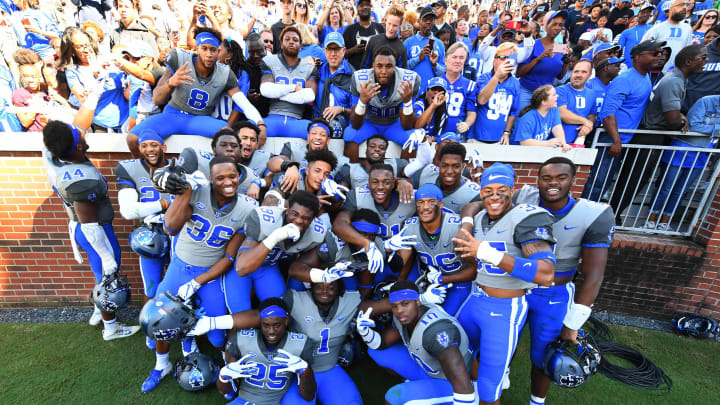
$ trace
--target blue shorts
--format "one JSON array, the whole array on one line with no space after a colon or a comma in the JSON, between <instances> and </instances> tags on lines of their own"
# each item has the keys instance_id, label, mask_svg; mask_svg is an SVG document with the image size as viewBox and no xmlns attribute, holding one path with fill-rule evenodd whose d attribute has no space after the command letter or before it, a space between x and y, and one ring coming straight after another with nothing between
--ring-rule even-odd
<instances>
[{"instance_id":1,"label":"blue shorts","mask_svg":"<svg viewBox=\"0 0 720 405\"><path fill-rule=\"evenodd\" d=\"M418 363L410 357L407 347L400 341L387 348L380 350L368 349L368 354L379 366L390 369L400 375L405 379L412 381L433 379Z\"/></svg>"},{"instance_id":2,"label":"blue shorts","mask_svg":"<svg viewBox=\"0 0 720 405\"><path fill-rule=\"evenodd\" d=\"M168 267L167 272L157 288L156 294L161 294L167 291L173 294L176 294L180 286L188 282L209 269L209 267L201 267L188 264L176 256L173 256ZM203 308L207 316L221 316L227 314L225 306L224 296L219 278L205 284L197 291L193 297L196 303ZM223 347L225 342L225 330L212 330L207 335L209 340L214 347Z\"/></svg>"},{"instance_id":3,"label":"blue shorts","mask_svg":"<svg viewBox=\"0 0 720 405\"><path fill-rule=\"evenodd\" d=\"M222 128L228 126L227 122L213 117L209 115L193 115L174 108L169 105L167 105L162 113L153 115L148 117L130 130L130 133L137 135L141 133L145 128L150 128L154 130L164 139L173 134L196 135L211 137Z\"/></svg>"},{"instance_id":4,"label":"blue shorts","mask_svg":"<svg viewBox=\"0 0 720 405\"><path fill-rule=\"evenodd\" d=\"M286 290L286 285L277 263L271 264L263 264L258 269L246 276L241 276L232 268L222 276L222 280L226 309L231 313L235 313L246 310L251 309L251 291L254 286L256 296L261 301L273 297L282 297Z\"/></svg>"},{"instance_id":5,"label":"blue shorts","mask_svg":"<svg viewBox=\"0 0 720 405\"><path fill-rule=\"evenodd\" d=\"M95 277L96 283L100 282L103 276L102 260L96 250L92 246L83 233L81 228L81 224L77 223L75 230L75 240L79 248L85 251L88 257L88 260ZM118 266L121 264L121 252L119 243L113 229L112 223L109 223L101 225L112 247L115 259Z\"/></svg>"},{"instance_id":6,"label":"blue shorts","mask_svg":"<svg viewBox=\"0 0 720 405\"><path fill-rule=\"evenodd\" d=\"M445 379L433 379L429 380L412 381L399 384L392 387L388 390L385 396L386 402L392 405L413 404L432 404L453 405L453 388L450 382Z\"/></svg>"},{"instance_id":7,"label":"blue shorts","mask_svg":"<svg viewBox=\"0 0 720 405\"><path fill-rule=\"evenodd\" d=\"M357 387L353 381L341 366L337 365L326 371L314 373L317 386L317 392L316 397L320 403L325 404L362 405L362 399Z\"/></svg>"},{"instance_id":8,"label":"blue shorts","mask_svg":"<svg viewBox=\"0 0 720 405\"><path fill-rule=\"evenodd\" d=\"M488 402L492 402L500 398L502 390L502 382L505 372L509 365L520 337L523 326L526 320L528 308L525 296L514 298L497 298L486 295L484 291L474 284L471 293L458 312L457 318L468 336L470 345L479 361L477 385L476 390L481 400Z\"/></svg>"},{"instance_id":9,"label":"blue shorts","mask_svg":"<svg viewBox=\"0 0 720 405\"><path fill-rule=\"evenodd\" d=\"M287 116L275 114L270 114L262 120L266 125L267 137L287 137L307 139L309 120L299 119Z\"/></svg>"},{"instance_id":10,"label":"blue shorts","mask_svg":"<svg viewBox=\"0 0 720 405\"><path fill-rule=\"evenodd\" d=\"M401 146L406 142L412 130L405 130L400 123L399 119L392 124L388 125L379 125L371 123L370 121L366 119L360 129L355 129L351 126L347 127L344 132L344 138L346 142L352 142L360 144L375 134L381 134L388 140L396 143Z\"/></svg>"},{"instance_id":11,"label":"blue shorts","mask_svg":"<svg viewBox=\"0 0 720 405\"><path fill-rule=\"evenodd\" d=\"M558 338L563 326L563 321L573 301L575 289L574 283L570 282L566 284L544 288L540 287L534 288L526 295L528 306L527 324L529 328L531 340L530 357L533 365L541 369L543 368L543 359L546 346Z\"/></svg>"}]
</instances>

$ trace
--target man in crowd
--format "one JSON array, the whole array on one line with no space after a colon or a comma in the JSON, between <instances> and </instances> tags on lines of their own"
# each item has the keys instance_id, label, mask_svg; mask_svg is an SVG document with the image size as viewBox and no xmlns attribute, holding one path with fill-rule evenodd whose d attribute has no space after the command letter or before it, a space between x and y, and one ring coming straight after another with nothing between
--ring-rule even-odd
<instances>
[{"instance_id":1,"label":"man in crowd","mask_svg":"<svg viewBox=\"0 0 720 405\"><path fill-rule=\"evenodd\" d=\"M688 12L688 7L690 3L686 0L666 0L666 4L671 3L667 21L655 25L646 32L642 39L643 41L648 40L654 40L660 42L665 41L671 50L668 62L663 69L663 72L669 72L674 66L675 58L680 50L692 43L693 29L689 24L684 22Z\"/></svg>"},{"instance_id":2,"label":"man in crowd","mask_svg":"<svg viewBox=\"0 0 720 405\"><path fill-rule=\"evenodd\" d=\"M361 69L365 48L371 37L385 32L385 28L378 22L371 21L372 4L371 0L357 0L356 4L357 10L357 22L346 27L343 35L347 50L345 56L354 69Z\"/></svg>"},{"instance_id":3,"label":"man in crowd","mask_svg":"<svg viewBox=\"0 0 720 405\"><path fill-rule=\"evenodd\" d=\"M580 145L584 144L585 138L594 128L596 116L596 96L594 92L586 87L585 85L592 72L592 62L586 59L582 59L574 65L569 83L557 88L558 99L557 103L565 136L566 142L570 144L575 143Z\"/></svg>"},{"instance_id":4,"label":"man in crowd","mask_svg":"<svg viewBox=\"0 0 720 405\"><path fill-rule=\"evenodd\" d=\"M419 94L424 93L428 82L432 77L441 76L445 69L443 64L444 60L445 48L441 42L432 32L437 16L436 12L430 7L424 7L420 13L417 25L418 29L415 35L405 40L404 45L407 50L408 62L408 68L415 71L420 77L420 85Z\"/></svg>"},{"instance_id":5,"label":"man in crowd","mask_svg":"<svg viewBox=\"0 0 720 405\"><path fill-rule=\"evenodd\" d=\"M365 47L363 59L361 66L366 69L371 67L371 63L374 58L374 52L382 46L388 46L393 49L398 59L398 66L406 69L408 59L406 50L401 38L398 35L404 16L404 10L398 5L393 5L387 12L385 16L385 31L384 35L378 34L370 38L370 39Z\"/></svg>"}]
</instances>

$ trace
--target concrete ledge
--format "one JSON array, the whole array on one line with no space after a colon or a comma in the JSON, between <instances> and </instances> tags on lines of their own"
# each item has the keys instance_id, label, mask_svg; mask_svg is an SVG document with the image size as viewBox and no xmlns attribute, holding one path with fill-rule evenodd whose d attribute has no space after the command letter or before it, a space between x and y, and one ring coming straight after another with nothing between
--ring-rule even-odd
<instances>
[{"instance_id":1,"label":"concrete ledge","mask_svg":"<svg viewBox=\"0 0 720 405\"><path fill-rule=\"evenodd\" d=\"M565 153L555 148L471 143L464 146L470 151L478 149L485 161L492 162L498 161L508 163L541 163L553 156L563 156L567 157L577 164L591 166L594 162L597 151L593 149L573 149ZM37 132L11 133L4 132L0 136L0 151L41 151L43 147L42 134ZM89 133L86 138L90 148L88 152L128 152L124 134ZM187 135L174 135L166 139L168 153L179 153L186 147L192 147L206 150L210 149L210 138ZM280 152L284 144L289 141L306 143L304 139L275 137L269 138L262 148L276 154ZM334 139L330 143L330 149L337 155L343 155L344 140ZM392 142L387 153L387 157L400 157L400 147ZM360 156L364 158L365 150L364 143L360 148Z\"/></svg>"}]
</instances>

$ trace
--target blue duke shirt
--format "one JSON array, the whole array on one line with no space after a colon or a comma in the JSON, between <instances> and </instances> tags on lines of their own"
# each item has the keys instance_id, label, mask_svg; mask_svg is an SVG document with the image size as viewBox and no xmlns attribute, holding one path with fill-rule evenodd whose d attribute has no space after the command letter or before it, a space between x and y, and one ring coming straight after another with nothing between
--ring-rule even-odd
<instances>
[{"instance_id":1,"label":"blue duke shirt","mask_svg":"<svg viewBox=\"0 0 720 405\"><path fill-rule=\"evenodd\" d=\"M586 118L590 115L595 115L597 110L595 99L596 99L595 92L585 87L581 90L574 89L570 84L566 84L557 89L558 99L557 103L558 107L565 106L571 112L575 113L581 117ZM565 136L567 143L573 143L577 136L580 125L562 123Z\"/></svg>"},{"instance_id":2,"label":"blue duke shirt","mask_svg":"<svg viewBox=\"0 0 720 405\"><path fill-rule=\"evenodd\" d=\"M457 124L465 120L467 116L468 111L476 112L476 83L462 76L459 77L455 82L451 83L449 79L445 76L445 80L449 83L447 107L448 122L446 127L448 131L457 132Z\"/></svg>"},{"instance_id":3,"label":"blue duke shirt","mask_svg":"<svg viewBox=\"0 0 720 405\"><path fill-rule=\"evenodd\" d=\"M493 94L486 104L477 104L477 118L469 137L475 139L485 141L495 142L499 141L505 129L509 116L517 116L520 108L519 101L520 84L518 78L511 76L501 83L498 83ZM494 73L490 72L479 76L476 86L476 94L479 94L491 79Z\"/></svg>"},{"instance_id":4,"label":"blue duke shirt","mask_svg":"<svg viewBox=\"0 0 720 405\"><path fill-rule=\"evenodd\" d=\"M522 141L533 139L542 141L550 138L552 134L552 128L557 125L561 125L561 121L558 108L551 108L544 118L536 109L532 109L522 116L516 121L515 129L512 135L512 144L518 145Z\"/></svg>"},{"instance_id":5,"label":"blue duke shirt","mask_svg":"<svg viewBox=\"0 0 720 405\"><path fill-rule=\"evenodd\" d=\"M404 43L408 53L408 69L417 72L421 79L419 94L424 93L429 79L436 76L435 71L437 69L444 72L444 59L445 51L443 43L432 34L428 37L423 37L419 32L413 36L409 37ZM434 49L438 54L437 66L434 69L428 57L420 61L419 56L422 50L427 44L430 39L434 39Z\"/></svg>"},{"instance_id":6,"label":"blue duke shirt","mask_svg":"<svg viewBox=\"0 0 720 405\"><path fill-rule=\"evenodd\" d=\"M630 68L622 73L610 83L598 118L602 120L611 115L615 115L618 129L637 129L643 117L652 89L652 85L649 76L640 74L635 68ZM633 133L624 133L620 132L620 137L623 144L629 143L633 137ZM604 132L599 139L600 142L612 142L611 137Z\"/></svg>"}]
</instances>

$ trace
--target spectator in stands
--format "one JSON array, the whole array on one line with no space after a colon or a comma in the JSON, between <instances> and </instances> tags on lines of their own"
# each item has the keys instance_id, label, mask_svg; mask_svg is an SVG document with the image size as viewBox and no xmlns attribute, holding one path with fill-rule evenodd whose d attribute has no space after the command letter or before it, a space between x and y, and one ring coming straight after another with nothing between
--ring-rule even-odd
<instances>
[{"instance_id":1,"label":"spectator in stands","mask_svg":"<svg viewBox=\"0 0 720 405\"><path fill-rule=\"evenodd\" d=\"M633 62L633 67L625 71L612 81L608 87L599 117L603 124L606 132L600 136L599 141L603 143L612 143L610 147L597 155L593 169L583 192L583 197L594 201L598 201L613 178L618 165L621 160L622 145L630 142L633 137L633 133L619 132L619 129L631 130L637 129L642 119L652 88L648 72L667 43L650 40L640 42L630 52Z\"/></svg>"},{"instance_id":2,"label":"spectator in stands","mask_svg":"<svg viewBox=\"0 0 720 405\"><path fill-rule=\"evenodd\" d=\"M651 210L651 214L646 225L646 229L666 230L673 214L685 194L693 185L703 171L708 159L708 153L664 151L661 161L668 171L662 170L665 174L664 179L658 190L656 198ZM720 117L718 113L720 109L720 95L714 95L701 98L692 106L687 116L690 131L706 134L706 137L690 136L676 136L670 141L670 146L703 148L712 149L716 148L720 131ZM661 210L663 214L657 226L654 225Z\"/></svg>"},{"instance_id":3,"label":"spectator in stands","mask_svg":"<svg viewBox=\"0 0 720 405\"><path fill-rule=\"evenodd\" d=\"M441 30L445 30L449 32L454 32L453 27L445 21L448 7L448 4L446 0L440 0L431 4L436 16L435 22L432 28L432 33L436 35Z\"/></svg>"},{"instance_id":4,"label":"spectator in stands","mask_svg":"<svg viewBox=\"0 0 720 405\"><path fill-rule=\"evenodd\" d=\"M645 34L651 27L647 23L652 14L655 6L647 5L641 8L637 16L637 25L636 25L621 32L619 37L616 37L617 42L622 48L625 53L630 52L631 49L640 42ZM629 69L632 65L632 61L631 58L625 58L625 64Z\"/></svg>"},{"instance_id":5,"label":"spectator in stands","mask_svg":"<svg viewBox=\"0 0 720 405\"><path fill-rule=\"evenodd\" d=\"M511 56L517 54L518 47L513 43L507 42L497 46L493 59L493 71L479 76L476 84L477 92L477 119L468 140L475 140L486 143L492 143L509 144L511 131L519 109L519 99L520 85L518 80L512 73L515 66Z\"/></svg>"},{"instance_id":6,"label":"spectator in stands","mask_svg":"<svg viewBox=\"0 0 720 405\"><path fill-rule=\"evenodd\" d=\"M591 43L594 45L604 42L604 43L608 43L612 42L613 36L612 30L606 27L608 22L608 14L606 11L602 11L598 18L597 24L597 28L590 31Z\"/></svg>"},{"instance_id":7,"label":"spectator in stands","mask_svg":"<svg viewBox=\"0 0 720 405\"><path fill-rule=\"evenodd\" d=\"M626 27L630 18L636 14L629 8L631 1L629 0L620 0L616 2L616 7L610 11L608 19L608 26L612 31L613 38L621 33Z\"/></svg>"},{"instance_id":8,"label":"spectator in stands","mask_svg":"<svg viewBox=\"0 0 720 405\"><path fill-rule=\"evenodd\" d=\"M297 0L294 6L292 16L293 21L299 24L310 24L310 16L308 10L308 5L307 0Z\"/></svg>"},{"instance_id":9,"label":"spectator in stands","mask_svg":"<svg viewBox=\"0 0 720 405\"><path fill-rule=\"evenodd\" d=\"M600 112L610 82L617 77L620 72L620 65L624 60L624 58L609 57L611 58L603 58L595 59L594 67L595 65L595 76L589 80L586 85L587 88L595 92L596 102L596 114ZM600 124L598 121L596 124Z\"/></svg>"},{"instance_id":10,"label":"spectator in stands","mask_svg":"<svg viewBox=\"0 0 720 405\"><path fill-rule=\"evenodd\" d=\"M46 115L41 112L48 111L50 99L47 94L41 90L42 80L37 64L19 64L20 77L23 87L17 89L12 92L12 101L13 105L26 108L15 113L24 129L30 132L41 132L49 120Z\"/></svg>"},{"instance_id":11,"label":"spectator in stands","mask_svg":"<svg viewBox=\"0 0 720 405\"><path fill-rule=\"evenodd\" d=\"M364 52L363 61L361 65L363 69L371 68L371 62L374 58L374 52L384 46L389 46L397 55L399 67L406 68L408 59L407 52L401 39L398 35L404 16L404 11L402 7L395 5L389 9L385 15L385 22L384 24L385 30L384 34L378 34L371 37L365 47Z\"/></svg>"},{"instance_id":12,"label":"spectator in stands","mask_svg":"<svg viewBox=\"0 0 720 405\"><path fill-rule=\"evenodd\" d=\"M541 86L547 84L552 84L555 78L561 78L564 74L567 68L568 60L564 56L572 51L568 48L565 52L556 52L555 46L557 45L554 39L562 31L567 14L565 10L551 12L546 19L545 28L546 35L540 40L535 42L530 56L525 62L518 65L517 72L521 84L520 105L528 105L534 91Z\"/></svg>"},{"instance_id":13,"label":"spectator in stands","mask_svg":"<svg viewBox=\"0 0 720 405\"><path fill-rule=\"evenodd\" d=\"M408 11L405 13L405 17L402 24L400 28L400 38L403 43L409 38L415 34L415 24L417 21L417 14L413 11Z\"/></svg>"},{"instance_id":14,"label":"spectator in stands","mask_svg":"<svg viewBox=\"0 0 720 405\"><path fill-rule=\"evenodd\" d=\"M566 143L561 120L557 105L558 96L555 89L552 85L543 85L534 91L529 105L525 107L520 111L515 129L512 135L512 144L519 144L525 146L540 146L561 147L564 152L572 148Z\"/></svg>"},{"instance_id":15,"label":"spectator in stands","mask_svg":"<svg viewBox=\"0 0 720 405\"><path fill-rule=\"evenodd\" d=\"M683 104L683 111L688 111L691 106L700 98L710 95L720 94L720 39L715 39L705 47L707 48L708 59L703 71L688 78L686 97ZM716 26L705 35L714 31L720 34L720 26Z\"/></svg>"},{"instance_id":16,"label":"spectator in stands","mask_svg":"<svg viewBox=\"0 0 720 405\"><path fill-rule=\"evenodd\" d=\"M160 68L153 69L153 57L152 48L145 41L133 40L122 52L122 57L117 57L113 59L116 66L122 71L126 73L129 84L129 111L128 130L132 129L136 124L154 112L159 114L159 108L152 103L152 89L165 71ZM143 97L141 104L141 96Z\"/></svg>"},{"instance_id":17,"label":"spectator in stands","mask_svg":"<svg viewBox=\"0 0 720 405\"><path fill-rule=\"evenodd\" d=\"M571 38L574 38L573 34L578 25L579 22L584 21L585 17L583 15L583 9L585 9L585 0L576 0L572 8L568 6L568 17L565 23L565 26L571 34Z\"/></svg>"},{"instance_id":18,"label":"spectator in stands","mask_svg":"<svg viewBox=\"0 0 720 405\"><path fill-rule=\"evenodd\" d=\"M275 53L274 52L274 41L272 32L267 30L265 30L260 33L263 45L265 47L267 55Z\"/></svg>"},{"instance_id":19,"label":"spectator in stands","mask_svg":"<svg viewBox=\"0 0 720 405\"><path fill-rule=\"evenodd\" d=\"M441 77L432 77L428 84L425 93L421 94L413 105L416 117L415 128L421 128L425 130L427 136L433 137L437 140L441 134L446 132L448 120L448 113L447 99L448 85L446 80Z\"/></svg>"},{"instance_id":20,"label":"spectator in stands","mask_svg":"<svg viewBox=\"0 0 720 405\"><path fill-rule=\"evenodd\" d=\"M586 59L582 59L576 63L573 68L569 83L557 88L558 98L557 106L559 111L566 142L570 144L584 145L586 136L593 130L597 112L595 92L585 86L592 73L592 62Z\"/></svg>"},{"instance_id":21,"label":"spectator in stands","mask_svg":"<svg viewBox=\"0 0 720 405\"><path fill-rule=\"evenodd\" d=\"M349 111L352 107L351 80L354 70L344 57L346 51L343 36L338 32L327 34L325 42L325 54L328 62L319 67L318 92L315 103L315 116L321 116L329 122L332 132L330 137L342 137L342 132L349 122Z\"/></svg>"},{"instance_id":22,"label":"spectator in stands","mask_svg":"<svg viewBox=\"0 0 720 405\"><path fill-rule=\"evenodd\" d=\"M299 23L294 26L298 28L301 35L301 49L298 55L300 59L309 57L312 58L313 62L317 67L321 63L326 62L325 55L322 47L318 46L318 40L313 34L310 27L306 24Z\"/></svg>"},{"instance_id":23,"label":"spectator in stands","mask_svg":"<svg viewBox=\"0 0 720 405\"><path fill-rule=\"evenodd\" d=\"M272 50L267 53L270 54L274 54L281 51L281 45L280 34L287 26L294 25L295 21L291 18L294 10L294 0L279 0L282 14L279 20L270 27L273 41ZM262 36L265 44L266 37ZM265 47L268 47L267 42Z\"/></svg>"},{"instance_id":24,"label":"spectator in stands","mask_svg":"<svg viewBox=\"0 0 720 405\"><path fill-rule=\"evenodd\" d=\"M140 11L140 0L115 0L115 8L117 9L119 17L117 26L109 32L111 49L116 45L123 43L125 44L130 43L133 39L147 42L152 48L154 57L158 56L158 51L155 36L143 22L139 20L138 15Z\"/></svg>"},{"instance_id":25,"label":"spectator in stands","mask_svg":"<svg viewBox=\"0 0 720 405\"><path fill-rule=\"evenodd\" d=\"M25 46L29 47L37 43L46 43L52 39L56 39L60 37L60 30L55 22L45 11L40 9L39 0L26 0L22 1L15 1L16 6L21 9L12 15L19 15L20 20L26 33L25 37L20 42L25 44Z\"/></svg>"},{"instance_id":26,"label":"spectator in stands","mask_svg":"<svg viewBox=\"0 0 720 405\"><path fill-rule=\"evenodd\" d=\"M80 26L93 40L98 46L98 54L106 55L110 53L110 46L109 37L105 36L100 25L92 21L86 21Z\"/></svg>"},{"instance_id":27,"label":"spectator in stands","mask_svg":"<svg viewBox=\"0 0 720 405\"><path fill-rule=\"evenodd\" d=\"M339 3L335 0L326 0L323 6L322 12L318 18L317 29L319 42L324 44L326 36L331 32L337 32L342 35L346 27L351 22L345 20L345 15Z\"/></svg>"},{"instance_id":28,"label":"spectator in stands","mask_svg":"<svg viewBox=\"0 0 720 405\"><path fill-rule=\"evenodd\" d=\"M474 80L471 80L463 76L463 71L468 55L468 47L462 42L456 42L447 49L445 57L446 72L444 77L448 85L447 107L448 119L448 130L457 133L463 142L467 137L468 131L473 125L476 119L476 84Z\"/></svg>"},{"instance_id":29,"label":"spectator in stands","mask_svg":"<svg viewBox=\"0 0 720 405\"><path fill-rule=\"evenodd\" d=\"M82 23L86 21L92 21L100 25L104 31L109 31L108 18L111 16L114 0L71 0L72 4L78 8L78 23Z\"/></svg>"},{"instance_id":30,"label":"spectator in stands","mask_svg":"<svg viewBox=\"0 0 720 405\"><path fill-rule=\"evenodd\" d=\"M381 24L371 21L372 4L370 0L359 0L356 2L357 14L357 22L347 27L344 32L343 35L347 50L345 56L354 69L361 69L365 47L372 36L385 32L384 28Z\"/></svg>"},{"instance_id":31,"label":"spectator in stands","mask_svg":"<svg viewBox=\"0 0 720 405\"><path fill-rule=\"evenodd\" d=\"M718 23L718 10L711 9L707 11L699 18L697 22L693 27L693 39L692 39L694 43L702 43L705 33L712 27Z\"/></svg>"},{"instance_id":32,"label":"spectator in stands","mask_svg":"<svg viewBox=\"0 0 720 405\"><path fill-rule=\"evenodd\" d=\"M666 63L663 72L667 72L673 68L675 58L679 51L686 46L692 44L692 27L688 24L683 22L687 15L688 11L688 0L667 0L666 4L672 1L669 10L668 20L655 25L647 31L643 37L643 41L647 40L666 41L671 50L669 58L670 63Z\"/></svg>"},{"instance_id":33,"label":"spectator in stands","mask_svg":"<svg viewBox=\"0 0 720 405\"><path fill-rule=\"evenodd\" d=\"M571 37L572 42L577 43L579 38L583 33L591 31L597 27L597 22L599 18L602 7L599 3L596 3L591 6L589 14L584 21L576 23L576 25L579 24L575 30L572 39Z\"/></svg>"},{"instance_id":34,"label":"spectator in stands","mask_svg":"<svg viewBox=\"0 0 720 405\"><path fill-rule=\"evenodd\" d=\"M702 44L706 46L711 44L716 38L720 37L720 24L716 24L707 31L704 36Z\"/></svg>"},{"instance_id":35,"label":"spectator in stands","mask_svg":"<svg viewBox=\"0 0 720 405\"><path fill-rule=\"evenodd\" d=\"M452 42L461 42L465 44L468 48L471 46L471 42L468 36L469 26L467 21L463 19L458 19L457 23L454 31L455 35Z\"/></svg>"},{"instance_id":36,"label":"spectator in stands","mask_svg":"<svg viewBox=\"0 0 720 405\"><path fill-rule=\"evenodd\" d=\"M444 45L432 34L432 27L434 27L436 19L436 12L430 7L424 7L421 12L418 24L418 31L415 35L406 40L404 44L407 50L408 64L408 68L418 73L421 82L420 93L424 92L424 90L429 80L433 77L440 76L444 73L445 69L443 64L445 51Z\"/></svg>"}]
</instances>

